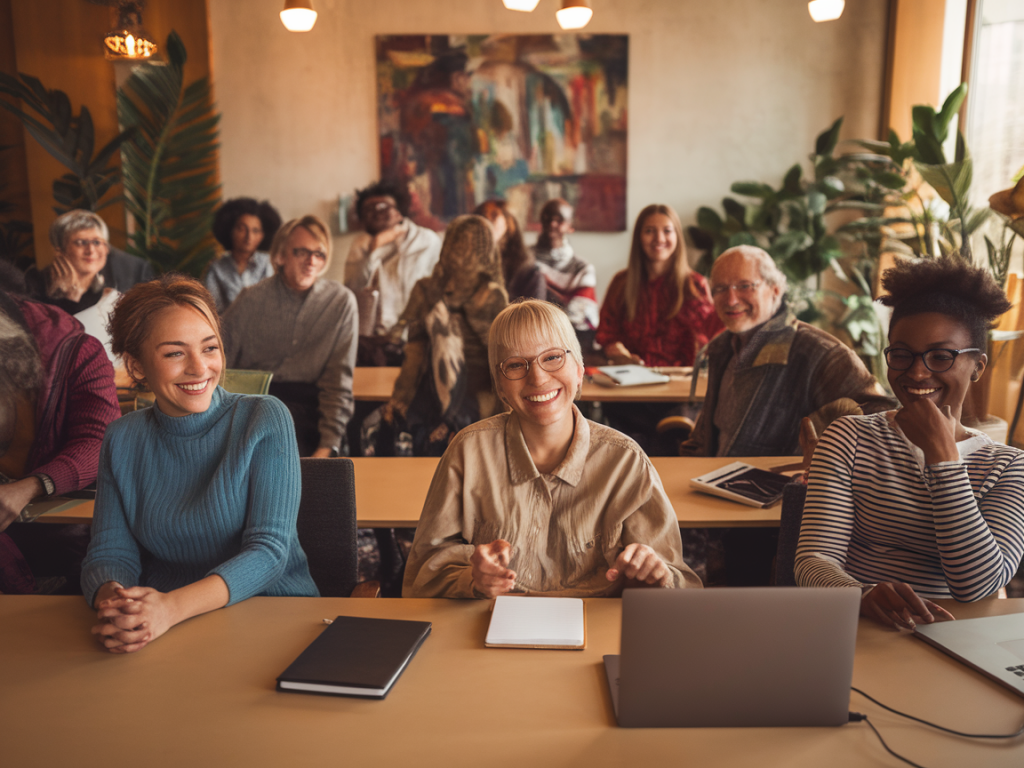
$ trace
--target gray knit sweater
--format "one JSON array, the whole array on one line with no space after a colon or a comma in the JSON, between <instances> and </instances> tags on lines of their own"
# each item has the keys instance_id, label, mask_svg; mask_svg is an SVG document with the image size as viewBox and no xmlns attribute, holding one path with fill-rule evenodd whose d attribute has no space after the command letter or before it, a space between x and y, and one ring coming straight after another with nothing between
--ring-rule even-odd
<instances>
[{"instance_id":1,"label":"gray knit sweater","mask_svg":"<svg viewBox=\"0 0 1024 768\"><path fill-rule=\"evenodd\" d=\"M295 382L316 384L319 394L319 431L321 448L339 449L347 423L353 412L352 380L357 348L358 316L355 295L334 280L320 279L304 295L289 289L278 274L242 291L223 317L223 334L227 367L271 371L276 382Z\"/></svg>"}]
</instances>

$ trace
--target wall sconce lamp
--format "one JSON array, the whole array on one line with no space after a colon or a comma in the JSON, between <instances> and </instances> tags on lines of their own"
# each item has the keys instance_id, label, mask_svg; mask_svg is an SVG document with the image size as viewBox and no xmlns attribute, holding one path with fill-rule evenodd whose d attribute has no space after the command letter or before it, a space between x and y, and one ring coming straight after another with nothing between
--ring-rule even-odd
<instances>
[{"instance_id":1,"label":"wall sconce lamp","mask_svg":"<svg viewBox=\"0 0 1024 768\"><path fill-rule=\"evenodd\" d=\"M286 0L284 8L280 13L281 21L287 30L293 32L306 32L312 30L317 18L317 12L313 10L311 0Z\"/></svg>"},{"instance_id":2,"label":"wall sconce lamp","mask_svg":"<svg viewBox=\"0 0 1024 768\"><path fill-rule=\"evenodd\" d=\"M811 17L815 22L823 22L837 19L842 15L845 5L845 0L811 0L808 4L808 10Z\"/></svg>"},{"instance_id":3,"label":"wall sconce lamp","mask_svg":"<svg viewBox=\"0 0 1024 768\"><path fill-rule=\"evenodd\" d=\"M562 6L556 13L556 17L559 24L562 29L579 29L585 27L589 22L593 14L589 4L589 0L562 0Z\"/></svg>"},{"instance_id":4,"label":"wall sconce lamp","mask_svg":"<svg viewBox=\"0 0 1024 768\"><path fill-rule=\"evenodd\" d=\"M526 12L531 12L535 9L539 2L539 0L503 0L504 7L510 10Z\"/></svg>"},{"instance_id":5,"label":"wall sconce lamp","mask_svg":"<svg viewBox=\"0 0 1024 768\"><path fill-rule=\"evenodd\" d=\"M157 53L157 47L146 30L142 26L141 2L128 1L117 3L118 20L116 28L107 33L104 38L104 54L106 59L115 61L122 60L145 60Z\"/></svg>"}]
</instances>

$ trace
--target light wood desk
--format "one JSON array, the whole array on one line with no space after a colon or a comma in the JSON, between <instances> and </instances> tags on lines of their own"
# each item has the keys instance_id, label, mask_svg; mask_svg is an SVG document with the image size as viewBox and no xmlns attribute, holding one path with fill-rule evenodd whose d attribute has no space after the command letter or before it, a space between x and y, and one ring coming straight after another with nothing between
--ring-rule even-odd
<instances>
[{"instance_id":1,"label":"light wood desk","mask_svg":"<svg viewBox=\"0 0 1024 768\"><path fill-rule=\"evenodd\" d=\"M601 386L585 380L583 385L581 401L628 402L703 402L707 387L706 373L699 378L695 397L690 397L691 376L673 374L670 381L665 384L615 388ZM355 400L384 402L390 399L399 371L398 367L355 367L353 379L353 393Z\"/></svg>"},{"instance_id":2,"label":"light wood desk","mask_svg":"<svg viewBox=\"0 0 1024 768\"><path fill-rule=\"evenodd\" d=\"M390 457L385 458L354 458L358 525L365 528L416 527L439 458ZM685 528L720 527L779 527L781 505L763 509L749 507L717 497L695 492L689 487L689 480L732 461L739 460L764 468L792 462L796 458L778 457L761 457L737 459L676 457L657 457L651 460L658 471L681 526ZM48 513L38 518L36 523L91 523L94 503L89 501L64 511Z\"/></svg>"},{"instance_id":3,"label":"light wood desk","mask_svg":"<svg viewBox=\"0 0 1024 768\"><path fill-rule=\"evenodd\" d=\"M5 668L0 697L4 764L12 768L107 767L127 762L157 768L188 766L332 766L336 765L477 767L669 765L799 767L897 766L864 723L832 728L737 729L619 729L615 724L601 656L619 651L621 600L588 600L588 648L579 652L483 648L490 602L378 599L255 598L181 624L137 654L116 657L103 651L88 632L94 615L80 597L0 596L0 639ZM861 622L853 683L887 704L962 730L993 733L1015 731L1024 717L1024 701L913 637ZM275 692L275 678L323 630L321 619L342 614L432 621L434 630L384 701ZM850 709L868 714L893 748L925 766L1024 766L1024 741L980 743L938 733L887 713L853 693ZM1024 611L1024 599L952 606L960 617Z\"/></svg>"}]
</instances>

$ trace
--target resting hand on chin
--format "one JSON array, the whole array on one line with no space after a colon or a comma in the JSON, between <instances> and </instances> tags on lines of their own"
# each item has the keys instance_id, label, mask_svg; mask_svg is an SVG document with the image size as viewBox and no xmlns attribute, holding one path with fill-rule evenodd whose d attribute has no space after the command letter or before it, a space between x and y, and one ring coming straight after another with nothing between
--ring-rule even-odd
<instances>
[{"instance_id":1,"label":"resting hand on chin","mask_svg":"<svg viewBox=\"0 0 1024 768\"><path fill-rule=\"evenodd\" d=\"M924 452L926 461L929 465L945 461L958 461L960 457L956 445L958 421L952 414L950 406L944 406L941 410L929 398L916 399L897 411L895 419L900 428L909 440Z\"/></svg>"}]
</instances>

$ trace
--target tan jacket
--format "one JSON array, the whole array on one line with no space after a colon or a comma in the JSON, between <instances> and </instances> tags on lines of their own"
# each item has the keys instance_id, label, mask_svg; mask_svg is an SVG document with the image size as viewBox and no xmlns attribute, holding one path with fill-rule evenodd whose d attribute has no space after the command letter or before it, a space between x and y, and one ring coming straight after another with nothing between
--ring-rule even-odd
<instances>
[{"instance_id":1,"label":"tan jacket","mask_svg":"<svg viewBox=\"0 0 1024 768\"><path fill-rule=\"evenodd\" d=\"M501 538L512 544L511 569L517 573L516 591L568 596L613 596L622 593L623 579L608 583L605 574L625 546L636 541L651 546L669 566L675 587L701 587L701 581L683 561L679 524L654 467L634 441L610 428L588 421L575 409L575 434L564 462L549 475L540 475L532 460L515 413L503 413L461 430L440 461L429 491L406 568L403 597L474 598L470 560L475 546Z\"/></svg>"}]
</instances>

